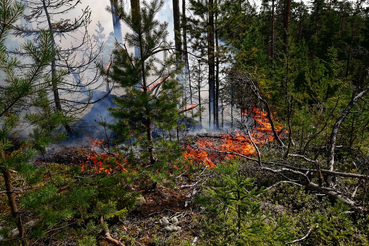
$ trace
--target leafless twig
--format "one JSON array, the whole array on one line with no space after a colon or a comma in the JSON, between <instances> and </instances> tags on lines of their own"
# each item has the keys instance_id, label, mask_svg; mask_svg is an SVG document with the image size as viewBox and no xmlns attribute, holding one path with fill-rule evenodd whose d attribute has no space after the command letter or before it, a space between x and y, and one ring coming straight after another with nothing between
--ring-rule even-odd
<instances>
[{"instance_id":1,"label":"leafless twig","mask_svg":"<svg viewBox=\"0 0 369 246\"><path fill-rule=\"evenodd\" d=\"M309 237L311 233L313 230L314 229L318 228L318 226L317 224L314 228L310 228L306 235L301 238L294 240L290 242L285 242L285 244L292 244L300 242L304 240L308 237Z\"/></svg>"}]
</instances>

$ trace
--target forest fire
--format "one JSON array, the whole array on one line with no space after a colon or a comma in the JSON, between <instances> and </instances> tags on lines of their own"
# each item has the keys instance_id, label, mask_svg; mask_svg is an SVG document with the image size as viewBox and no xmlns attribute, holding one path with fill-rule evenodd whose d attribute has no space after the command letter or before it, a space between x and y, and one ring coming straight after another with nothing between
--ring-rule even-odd
<instances>
[{"instance_id":1,"label":"forest fire","mask_svg":"<svg viewBox=\"0 0 369 246\"><path fill-rule=\"evenodd\" d=\"M194 163L205 165L209 167L213 167L217 164L225 160L234 158L238 155L249 156L255 156L257 152L252 142L258 147L260 147L268 142L274 141L274 137L272 131L272 127L268 119L267 114L256 107L252 107L251 112L245 112L245 115L251 116L254 121L252 129L249 129L249 134L245 131L235 130L231 133L201 134L188 138L183 145L187 150L183 153L186 159ZM117 154L109 154L105 153L99 154L94 150L90 153L86 153L87 160L80 163L83 172L100 173L105 173L110 174L118 172L127 172L127 161ZM93 140L92 146L104 149L105 141ZM280 132L284 130L282 126L276 126L276 130ZM193 108L198 105L190 105L189 108Z\"/></svg>"},{"instance_id":2,"label":"forest fire","mask_svg":"<svg viewBox=\"0 0 369 246\"><path fill-rule=\"evenodd\" d=\"M231 133L226 133L199 135L192 137L192 141L188 140L184 145L187 150L183 155L189 160L196 163L202 163L208 167L212 167L224 160L234 158L238 155L253 156L257 154L257 152L252 142L253 142L259 147L268 142L275 141L272 132L272 127L267 117L267 113L263 112L258 108L253 106L251 112L245 112L246 115L251 115L254 120L254 127L249 129L249 134L245 131L239 131L235 130ZM275 130L282 131L284 127L277 126Z\"/></svg>"},{"instance_id":3,"label":"forest fire","mask_svg":"<svg viewBox=\"0 0 369 246\"><path fill-rule=\"evenodd\" d=\"M128 162L126 160L121 158L120 154L107 153L103 153L99 154L93 149L90 153L86 153L86 161L81 161L80 163L82 172L99 173L103 173L110 174L118 172L125 172L129 171L123 166ZM104 140L98 141L100 140L93 140L92 145L93 147L97 147L104 148L105 145Z\"/></svg>"}]
</instances>

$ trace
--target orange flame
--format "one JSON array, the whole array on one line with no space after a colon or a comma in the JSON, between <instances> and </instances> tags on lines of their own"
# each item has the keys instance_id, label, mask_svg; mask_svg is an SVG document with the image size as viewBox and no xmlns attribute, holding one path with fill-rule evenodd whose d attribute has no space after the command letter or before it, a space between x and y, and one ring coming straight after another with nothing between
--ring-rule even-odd
<instances>
[{"instance_id":1,"label":"orange flame","mask_svg":"<svg viewBox=\"0 0 369 246\"><path fill-rule=\"evenodd\" d=\"M197 104L191 104L187 106L186 107L184 110L179 110L178 113L187 112L185 111L191 110L197 107L199 105Z\"/></svg>"},{"instance_id":2,"label":"orange flame","mask_svg":"<svg viewBox=\"0 0 369 246\"><path fill-rule=\"evenodd\" d=\"M153 90L163 83L169 76L170 75L166 75L165 77L158 82L153 84L153 85L148 86L147 91L151 91ZM144 91L142 88L141 91Z\"/></svg>"},{"instance_id":3,"label":"orange flame","mask_svg":"<svg viewBox=\"0 0 369 246\"><path fill-rule=\"evenodd\" d=\"M90 154L86 154L87 160L80 163L82 172L89 172L92 174L105 173L109 175L114 173L121 172L128 172L127 168L123 167L127 163L126 159L122 158L117 154L111 154L103 153L99 154L93 149ZM102 147L105 145L104 140L98 141L100 140L95 139L92 143L93 146Z\"/></svg>"},{"instance_id":4,"label":"orange flame","mask_svg":"<svg viewBox=\"0 0 369 246\"><path fill-rule=\"evenodd\" d=\"M184 153L184 157L191 163L196 164L202 164L211 168L216 166L216 163L219 163L227 159L235 158L238 154L251 157L256 155L257 153L248 134L244 132L236 131L236 130L229 134L223 133L215 135L208 135L197 139L196 144L191 144L187 141L183 146L187 149ZM112 174L119 172L128 172L129 164L126 159L123 158L117 154L105 154L107 153L98 154L93 150L90 154L86 154L87 160L80 163L82 167L83 172ZM253 107L250 113L255 121L255 126L250 132L251 137L256 145L260 147L269 142L274 141L271 125L267 117L267 113L263 112L259 108ZM104 148L104 141L93 140L92 145ZM276 126L276 130L282 131L283 127L281 126ZM192 104L186 108L193 108L198 105Z\"/></svg>"},{"instance_id":5,"label":"orange flame","mask_svg":"<svg viewBox=\"0 0 369 246\"><path fill-rule=\"evenodd\" d=\"M111 65L112 62L110 61L106 68L107 71L110 69Z\"/></svg>"},{"instance_id":6,"label":"orange flame","mask_svg":"<svg viewBox=\"0 0 369 246\"><path fill-rule=\"evenodd\" d=\"M185 158L191 162L196 163L202 163L208 167L212 167L224 160L235 158L237 154L251 157L256 155L257 152L250 139L247 133L241 132L235 130L235 131L230 134L223 133L216 135L209 135L196 141L196 146L194 147L188 143L184 145L187 149L184 154ZM274 141L274 138L272 134L272 128L266 113L253 106L252 111L253 118L255 122L255 127L250 132L251 137L256 145L260 147L268 142ZM281 125L275 128L281 130Z\"/></svg>"}]
</instances>

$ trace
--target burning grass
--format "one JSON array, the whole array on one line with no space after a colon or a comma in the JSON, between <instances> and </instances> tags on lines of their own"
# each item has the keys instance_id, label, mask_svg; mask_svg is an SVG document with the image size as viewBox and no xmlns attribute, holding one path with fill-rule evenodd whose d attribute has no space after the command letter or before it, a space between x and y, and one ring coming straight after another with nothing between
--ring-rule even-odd
<instances>
[{"instance_id":1,"label":"burning grass","mask_svg":"<svg viewBox=\"0 0 369 246\"><path fill-rule=\"evenodd\" d=\"M245 125L245 131L234 130L233 132L229 133L207 134L199 135L188 138L184 145L186 149L184 155L189 162L203 163L209 167L213 167L217 164L227 159L232 159L239 155L247 156L251 157L256 155L257 151L252 142L254 142L258 148L262 146L266 143L274 141L272 126L267 117L267 113L262 111L258 107L253 106L250 112L245 111L245 115L253 117L254 123L252 129L249 129L247 125ZM284 132L283 127L277 125L276 130L280 132Z\"/></svg>"},{"instance_id":2,"label":"burning grass","mask_svg":"<svg viewBox=\"0 0 369 246\"><path fill-rule=\"evenodd\" d=\"M253 106L249 112L245 111L244 115L253 119L253 125L248 127L243 131L237 130L227 133L205 134L200 134L188 137L183 143L183 147L187 150L183 154L186 160L195 165L201 164L211 168L220 163L228 159L232 159L239 155L252 157L258 154L252 142L259 148L266 143L274 141L272 127L268 119L267 114L258 108ZM132 169L130 164L124 157L119 154L106 151L106 144L104 140L90 139L91 147L80 148L76 149L75 148L65 147L63 151L56 152L47 160L56 159L58 163L73 163L82 166L81 171L93 174L103 173L110 174L123 172L127 172ZM282 126L277 126L276 129L279 133L286 134ZM59 154L64 152L64 155ZM97 151L99 149L104 151Z\"/></svg>"}]
</instances>

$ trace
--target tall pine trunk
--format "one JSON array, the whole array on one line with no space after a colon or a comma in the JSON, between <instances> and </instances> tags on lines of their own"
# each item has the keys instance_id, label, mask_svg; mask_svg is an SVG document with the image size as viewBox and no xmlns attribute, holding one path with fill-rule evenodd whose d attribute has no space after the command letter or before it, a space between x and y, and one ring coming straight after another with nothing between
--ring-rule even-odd
<instances>
[{"instance_id":1,"label":"tall pine trunk","mask_svg":"<svg viewBox=\"0 0 369 246\"><path fill-rule=\"evenodd\" d=\"M144 43L143 34L141 28L140 4L139 0L131 0L131 11L133 19L134 24L138 27L139 32L137 33L138 37L139 47L138 53L141 61L142 79L142 84L143 90L145 94L149 93L148 88L148 84L146 76L146 70L145 57L143 57L143 41ZM155 160L154 161L153 150L152 127L152 120L150 116L149 100L148 102L145 102L146 108L146 112L145 112L147 117L145 120L146 134L147 148L149 155L150 164L154 164ZM150 97L145 97L148 98Z\"/></svg>"},{"instance_id":2,"label":"tall pine trunk","mask_svg":"<svg viewBox=\"0 0 369 246\"><path fill-rule=\"evenodd\" d=\"M117 0L110 0L112 13L113 29L116 40L118 43L122 43L123 39L122 40L122 35L121 26L117 10L118 6Z\"/></svg>"},{"instance_id":3,"label":"tall pine trunk","mask_svg":"<svg viewBox=\"0 0 369 246\"><path fill-rule=\"evenodd\" d=\"M189 67L188 53L187 40L187 33L186 10L186 0L182 0L182 32L183 50L183 57L185 65L184 71L185 77L185 82L189 81L188 82L189 86L189 96L190 104L193 104L193 95L191 81Z\"/></svg>"},{"instance_id":4,"label":"tall pine trunk","mask_svg":"<svg viewBox=\"0 0 369 246\"><path fill-rule=\"evenodd\" d=\"M272 64L274 62L275 44L275 0L272 0L272 4L271 21L271 26L270 43L270 56Z\"/></svg>"},{"instance_id":5,"label":"tall pine trunk","mask_svg":"<svg viewBox=\"0 0 369 246\"><path fill-rule=\"evenodd\" d=\"M284 28L283 37L283 41L284 53L287 55L289 44L288 38L289 36L289 27L291 12L291 0L285 0L284 18L283 23L283 30Z\"/></svg>"},{"instance_id":6,"label":"tall pine trunk","mask_svg":"<svg viewBox=\"0 0 369 246\"><path fill-rule=\"evenodd\" d=\"M173 11L174 29L174 37L175 45L176 59L177 65L181 59L181 45L182 47L181 38L180 20L179 1L180 0L174 0L172 1L173 7Z\"/></svg>"},{"instance_id":7,"label":"tall pine trunk","mask_svg":"<svg viewBox=\"0 0 369 246\"><path fill-rule=\"evenodd\" d=\"M218 32L217 24L218 22L217 16L218 18L217 11L215 12L214 19L215 21L214 26L215 32L214 30L215 36L215 50L217 54L215 57L215 91L214 110L214 121L216 129L219 129L219 104L220 90L219 71L220 67L219 60L219 54L218 56L219 51ZM217 2L216 1L215 6L217 6Z\"/></svg>"},{"instance_id":8,"label":"tall pine trunk","mask_svg":"<svg viewBox=\"0 0 369 246\"><path fill-rule=\"evenodd\" d=\"M56 110L62 112L62 108L60 96L58 89L58 86L56 70L56 57L52 60L51 67L51 74L52 88L55 104ZM47 20L49 31L51 32L52 42L52 46L54 46L50 48L54 51L55 49L55 43L54 34L53 30L54 30L53 26L51 22L51 18L49 14L47 5L46 4L46 0L43 0L43 6ZM64 127L69 135L73 135L73 131L71 127L67 124L65 124Z\"/></svg>"},{"instance_id":9,"label":"tall pine trunk","mask_svg":"<svg viewBox=\"0 0 369 246\"><path fill-rule=\"evenodd\" d=\"M215 67L214 46L214 4L213 0L209 0L208 6L209 10L208 37L208 69L209 75L208 73L209 95L209 127L212 128L215 121L216 116L215 111Z\"/></svg>"}]
</instances>

